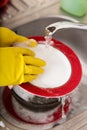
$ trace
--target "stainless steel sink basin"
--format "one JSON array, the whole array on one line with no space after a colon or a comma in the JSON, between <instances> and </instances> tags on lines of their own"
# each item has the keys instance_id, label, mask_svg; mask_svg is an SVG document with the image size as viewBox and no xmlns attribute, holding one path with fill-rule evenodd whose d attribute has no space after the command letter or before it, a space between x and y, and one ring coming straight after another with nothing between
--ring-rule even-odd
<instances>
[{"instance_id":1,"label":"stainless steel sink basin","mask_svg":"<svg viewBox=\"0 0 87 130\"><path fill-rule=\"evenodd\" d=\"M73 28L75 29L67 28L69 29L65 29L57 31L52 37L62 42L67 45L74 50L74 51L78 57L81 62L82 66L82 78L77 90L72 93L72 100L70 112L66 120L68 120L86 110L87 110L87 31L85 30L77 29ZM40 35L44 36L44 31L46 26L55 22L62 21L68 21L79 22L73 19L61 16L53 16L51 17L46 17L38 19L35 20L26 24L20 26L16 28L13 28L14 31L19 34L23 35L27 37L28 36L40 36ZM19 122L12 118L10 114L8 113L3 104L2 100L3 88L0 88L0 106L1 106L0 110L0 114L9 122L14 125L23 129L31 129L31 126L27 124L20 121Z\"/></svg>"},{"instance_id":2,"label":"stainless steel sink basin","mask_svg":"<svg viewBox=\"0 0 87 130\"><path fill-rule=\"evenodd\" d=\"M82 65L82 77L81 81L79 85L79 96L80 94L78 101L79 105L77 106L75 106L76 105L74 101L74 103L74 107L73 107L76 112L73 113L75 114L79 113L85 109L87 110L87 95L86 97L87 90L87 86L86 88L87 84L87 31L85 30L78 29L72 28L74 29L70 28L68 28L66 29L60 30L56 32L53 36L53 38L54 38L64 43L65 44L66 44L71 48L72 48L80 60ZM34 21L28 23L13 29L16 33L26 36L36 36L40 35L44 36L44 33L45 27L55 22L62 21L69 21L78 22L80 21L63 16L49 16L51 17L46 17L34 20ZM76 98L78 98L78 97L76 93Z\"/></svg>"},{"instance_id":3,"label":"stainless steel sink basin","mask_svg":"<svg viewBox=\"0 0 87 130\"><path fill-rule=\"evenodd\" d=\"M86 77L87 73L85 69L86 69L87 60L86 56L87 58L87 31L85 30L78 29L72 28L74 29L70 28L67 28L69 29L65 29L57 31L53 36L53 38L57 39L57 40L61 41L65 44L66 44L72 48L78 56L82 64L83 73L83 77L85 75ZM45 35L44 32L45 27L55 22L62 21L68 21L79 22L75 20L67 17L59 16L53 16L51 17L46 17L34 20L34 21L28 23L13 29L16 33L26 36L38 36L42 35L43 36Z\"/></svg>"}]
</instances>

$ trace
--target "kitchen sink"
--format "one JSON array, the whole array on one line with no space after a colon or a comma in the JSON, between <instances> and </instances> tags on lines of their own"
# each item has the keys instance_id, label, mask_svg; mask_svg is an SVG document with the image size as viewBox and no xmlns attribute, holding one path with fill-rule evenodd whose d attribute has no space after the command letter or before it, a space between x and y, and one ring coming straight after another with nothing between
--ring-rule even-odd
<instances>
[{"instance_id":1,"label":"kitchen sink","mask_svg":"<svg viewBox=\"0 0 87 130\"><path fill-rule=\"evenodd\" d=\"M75 52L79 59L81 63L82 67L82 78L76 90L71 93L72 99L71 108L66 120L68 120L86 110L87 110L87 30L84 30L72 28L66 28L68 29L64 29L57 31L56 32L53 36L56 40L60 41L68 46ZM53 22L64 21L70 21L78 23L79 21L76 20L65 16L51 16L49 17L44 17L37 19L34 20L25 24L21 25L17 27L14 27L12 30L16 32L16 33L27 37L32 36L45 36L45 27L46 27L50 24L55 23ZM27 130L30 126L26 124L22 124L24 123L20 121L20 122L17 121L10 116L5 109L4 105L3 104L1 99L0 102L0 106L1 106L0 110L0 114L5 118L7 118L8 122L11 122L14 126L16 123L16 126L25 129L25 125ZM2 99L3 88L0 88L0 98Z\"/></svg>"},{"instance_id":2,"label":"kitchen sink","mask_svg":"<svg viewBox=\"0 0 87 130\"><path fill-rule=\"evenodd\" d=\"M75 51L82 63L83 63L83 61L86 66L87 48L87 31L85 30L78 29L72 28L66 28L68 29L63 29L56 32L53 36L53 38L54 38L64 43L65 44L67 44L69 46ZM50 17L43 17L30 22L20 26L16 28L13 28L13 32L14 31L18 34L26 36L26 37L31 36L43 36L45 35L44 30L45 32L45 27L55 22L62 21L68 21L77 22L75 23L80 22L74 19L68 18L70 17L60 16L52 16ZM86 69L83 73L83 74L85 73L86 75ZM83 69L84 71L84 68Z\"/></svg>"},{"instance_id":3,"label":"kitchen sink","mask_svg":"<svg viewBox=\"0 0 87 130\"><path fill-rule=\"evenodd\" d=\"M87 90L86 85L87 87L87 30L84 30L72 28L66 28L68 29L63 29L56 32L53 36L53 38L54 38L62 42L67 45L72 49L73 49L76 54L78 57L81 63L82 67L82 78L78 88L79 88L79 94L76 93L76 95L74 97L78 98L78 104L80 105L76 106L75 105L76 105L74 102L74 109L75 111L75 106L77 112L73 113L75 114L79 113L85 109L87 109L87 101L86 103L87 98L86 94ZM48 17L43 17L30 22L26 24L20 26L16 28L13 28L13 32L14 31L19 34L26 36L26 37L31 36L43 36L45 35L44 31L46 26L55 22L62 21L70 21L78 23L79 21L76 20L65 16L52 16Z\"/></svg>"}]
</instances>

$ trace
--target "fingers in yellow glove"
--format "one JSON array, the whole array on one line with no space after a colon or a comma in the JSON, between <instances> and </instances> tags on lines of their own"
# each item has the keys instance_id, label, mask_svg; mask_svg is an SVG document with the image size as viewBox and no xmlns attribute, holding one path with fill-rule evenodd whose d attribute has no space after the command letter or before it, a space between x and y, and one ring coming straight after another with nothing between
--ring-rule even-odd
<instances>
[{"instance_id":1,"label":"fingers in yellow glove","mask_svg":"<svg viewBox=\"0 0 87 130\"><path fill-rule=\"evenodd\" d=\"M16 50L24 56L35 56L35 54L32 50L23 48L21 47L10 47L12 48L16 48L14 50L18 49Z\"/></svg>"},{"instance_id":2,"label":"fingers in yellow glove","mask_svg":"<svg viewBox=\"0 0 87 130\"><path fill-rule=\"evenodd\" d=\"M33 58L30 56L24 56L24 60L26 64L30 64L36 66L45 66L46 64L46 62L45 61L40 59L40 58L33 57Z\"/></svg>"},{"instance_id":3,"label":"fingers in yellow glove","mask_svg":"<svg viewBox=\"0 0 87 130\"><path fill-rule=\"evenodd\" d=\"M29 65L25 65L25 70L24 74L39 74L44 72L44 69L43 69L39 67Z\"/></svg>"},{"instance_id":4,"label":"fingers in yellow glove","mask_svg":"<svg viewBox=\"0 0 87 130\"><path fill-rule=\"evenodd\" d=\"M43 68L40 67L44 65L45 65L45 61L42 60L34 57L34 52L28 49L27 49L20 47L1 47L0 50L0 86L14 85L19 84L20 84L26 81L27 82L28 82L34 79L39 75L37 74L43 73ZM27 60L29 56L30 61L29 59L27 63ZM33 62L35 61L36 63ZM25 58L26 56L27 58Z\"/></svg>"},{"instance_id":5,"label":"fingers in yellow glove","mask_svg":"<svg viewBox=\"0 0 87 130\"><path fill-rule=\"evenodd\" d=\"M24 43L29 46L32 47L38 46L37 45L37 41L33 39L29 39L23 36L19 35L17 35L16 43L17 42L21 43L20 42L22 43L20 44Z\"/></svg>"},{"instance_id":6,"label":"fingers in yellow glove","mask_svg":"<svg viewBox=\"0 0 87 130\"><path fill-rule=\"evenodd\" d=\"M26 42L27 45L33 47L37 45L37 44L36 40L32 39L29 39L23 36L17 34L13 31L9 29L4 27L0 27L0 46L3 47L7 47L11 46L16 42L21 42L19 43Z\"/></svg>"},{"instance_id":7,"label":"fingers in yellow glove","mask_svg":"<svg viewBox=\"0 0 87 130\"><path fill-rule=\"evenodd\" d=\"M24 82L31 82L31 81L36 79L38 76L39 75L24 75Z\"/></svg>"}]
</instances>

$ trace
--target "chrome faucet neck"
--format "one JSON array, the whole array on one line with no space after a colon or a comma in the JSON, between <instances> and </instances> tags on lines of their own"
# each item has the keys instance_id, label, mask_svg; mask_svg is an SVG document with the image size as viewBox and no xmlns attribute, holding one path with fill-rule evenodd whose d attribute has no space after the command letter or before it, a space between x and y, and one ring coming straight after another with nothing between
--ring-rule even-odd
<instances>
[{"instance_id":1,"label":"chrome faucet neck","mask_svg":"<svg viewBox=\"0 0 87 130\"><path fill-rule=\"evenodd\" d=\"M76 23L72 22L62 21L61 22L57 22L49 25L45 28L45 35L48 36L48 35L52 35L58 30L64 29L67 28L75 28L80 29L87 30L87 25L85 24Z\"/></svg>"}]
</instances>

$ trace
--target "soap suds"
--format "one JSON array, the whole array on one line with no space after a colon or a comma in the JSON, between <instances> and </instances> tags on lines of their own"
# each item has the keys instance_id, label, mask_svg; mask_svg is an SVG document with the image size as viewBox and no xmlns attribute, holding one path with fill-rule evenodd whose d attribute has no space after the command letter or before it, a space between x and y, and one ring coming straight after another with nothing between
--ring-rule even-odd
<instances>
[{"instance_id":1,"label":"soap suds","mask_svg":"<svg viewBox=\"0 0 87 130\"><path fill-rule=\"evenodd\" d=\"M46 88L52 88L56 87L60 86L59 87L64 84L69 80L71 73L71 66L69 60L67 58L62 52L51 46L48 46L48 47L43 44L39 44L37 47L33 48L30 48L36 53L36 57L40 58L46 61L46 66L44 68L44 73L38 76L38 78L32 81L31 84L32 84L39 87Z\"/></svg>"}]
</instances>

